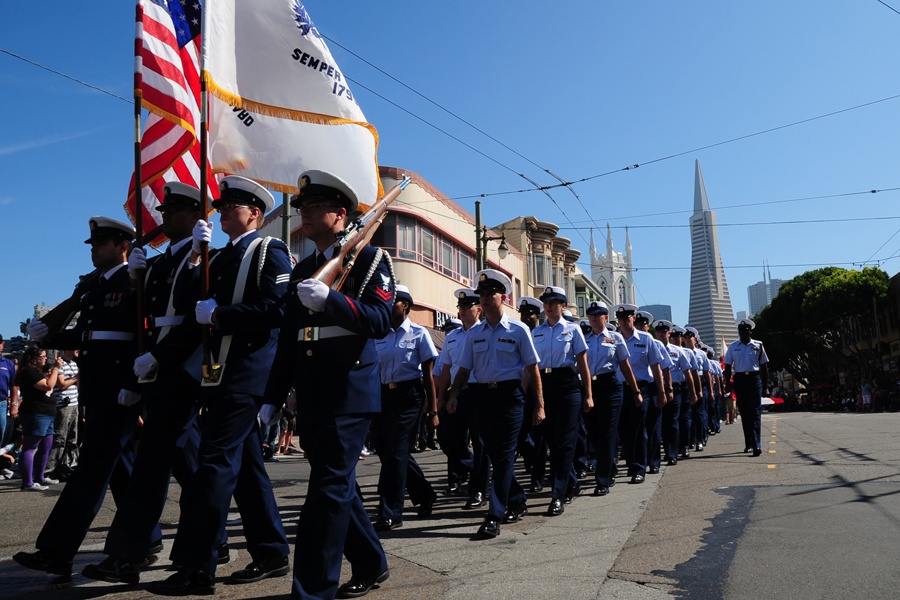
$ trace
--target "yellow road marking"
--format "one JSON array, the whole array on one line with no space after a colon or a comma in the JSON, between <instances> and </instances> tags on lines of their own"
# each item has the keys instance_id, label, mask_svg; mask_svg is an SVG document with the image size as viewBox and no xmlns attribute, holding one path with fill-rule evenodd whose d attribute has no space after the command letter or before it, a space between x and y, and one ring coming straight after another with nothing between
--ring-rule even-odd
<instances>
[{"instance_id":1,"label":"yellow road marking","mask_svg":"<svg viewBox=\"0 0 900 600\"><path fill-rule=\"evenodd\" d=\"M768 467L766 468L771 469L775 469L776 467L776 465L774 464L770 464L766 466Z\"/></svg>"}]
</instances>

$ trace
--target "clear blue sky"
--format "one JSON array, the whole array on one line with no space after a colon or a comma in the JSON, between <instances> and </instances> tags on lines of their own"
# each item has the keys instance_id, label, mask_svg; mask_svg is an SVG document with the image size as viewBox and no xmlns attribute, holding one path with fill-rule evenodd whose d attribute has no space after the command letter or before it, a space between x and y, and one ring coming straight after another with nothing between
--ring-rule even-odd
<instances>
[{"instance_id":1,"label":"clear blue sky","mask_svg":"<svg viewBox=\"0 0 900 600\"><path fill-rule=\"evenodd\" d=\"M719 214L721 251L734 310L747 310L746 287L761 279L763 261L769 261L774 278L788 279L815 266L881 259L900 253L900 192L820 197L900 187L900 97L726 144L711 145L899 95L900 14L876 0L819 1L549 2L443 3L411 1L375 2L331 0L305 3L319 31L485 131L541 168L467 127L335 45L331 48L343 72L354 80L359 104L380 133L380 164L413 169L452 198L527 188L519 172L543 184L555 183L544 167L571 181L639 164L643 166L574 185L590 215L565 188L551 191L560 208L539 192L484 197L484 221L492 225L522 214L557 223L586 261L588 228L594 225L597 247L604 247L605 223L610 222L617 250L624 250L624 225L630 225L639 302L671 304L676 323L687 320L690 253L688 221L693 205L694 160L700 160L711 206ZM95 213L124 219L123 205L132 168L132 106L0 53L0 231L7 283L0 297L0 334L12 336L37 303L54 304L68 295L78 275L90 271L86 220ZM0 47L128 99L132 94L134 3L7 3L0 27ZM490 160L362 88L361 83L495 159ZM900 270L900 259L881 264L891 276ZM474 212L474 198L457 201ZM727 225L788 221L792 224ZM899 10L900 0L885 0Z\"/></svg>"}]
</instances>

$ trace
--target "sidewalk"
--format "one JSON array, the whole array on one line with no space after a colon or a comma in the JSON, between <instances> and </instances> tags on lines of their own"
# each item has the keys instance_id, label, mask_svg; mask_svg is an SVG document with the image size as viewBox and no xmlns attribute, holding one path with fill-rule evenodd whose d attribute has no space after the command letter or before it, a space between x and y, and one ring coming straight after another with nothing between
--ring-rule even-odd
<instances>
[{"instance_id":1,"label":"sidewalk","mask_svg":"<svg viewBox=\"0 0 900 600\"><path fill-rule=\"evenodd\" d=\"M445 458L439 450L414 455L439 494L431 519L417 519L414 508L409 508L402 528L384 534L383 542L391 571L390 579L367 596L373 600L507 598L522 600L534 598L660 598L666 595L636 583L606 579L609 571L637 525L662 475L650 475L643 485L631 485L623 477L607 497L592 497L593 482L585 482L584 490L558 518L543 516L550 499L547 492L529 498L529 512L519 523L501 526L501 536L490 541L470 541L486 512L461 510L466 497L439 495L445 484ZM18 550L33 550L33 541L55 498L36 498L31 494L10 491L2 494L8 525L16 520L16 515L30 515L12 535L7 530L0 556L0 598L27 597L31 600L50 598L94 598L108 595L117 599L154 598L143 589L143 584L168 577L168 554L177 518L178 485L173 483L167 508L163 517L166 548L159 563L142 574L142 585L136 588L90 581L79 574L84 565L102 560L102 540L114 510L110 497L76 558L72 582L63 589L52 589L51 576L22 569L9 557ZM297 514L302 503L308 465L301 457L289 456L268 465L288 535L293 546ZM218 571L217 598L248 598L287 597L290 591L290 577L237 586L222 584L223 577L251 562L237 523L229 523L233 560ZM379 463L374 455L359 463L358 476L371 514L374 509ZM349 578L349 567L345 564L343 579ZM527 476L520 472L520 481L527 482ZM18 480L4 483L19 486Z\"/></svg>"}]
</instances>

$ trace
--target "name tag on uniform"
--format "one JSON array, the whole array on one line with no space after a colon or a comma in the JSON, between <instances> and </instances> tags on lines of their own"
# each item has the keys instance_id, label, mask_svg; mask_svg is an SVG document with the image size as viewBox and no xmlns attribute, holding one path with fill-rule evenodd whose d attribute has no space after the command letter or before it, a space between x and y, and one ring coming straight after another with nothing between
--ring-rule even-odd
<instances>
[{"instance_id":1,"label":"name tag on uniform","mask_svg":"<svg viewBox=\"0 0 900 600\"><path fill-rule=\"evenodd\" d=\"M481 344L486 342L486 340L484 339L475 339L474 341L473 339L473 344Z\"/></svg>"},{"instance_id":2,"label":"name tag on uniform","mask_svg":"<svg viewBox=\"0 0 900 600\"><path fill-rule=\"evenodd\" d=\"M510 344L515 345L516 343L517 342L513 339L505 338L498 338L498 342Z\"/></svg>"},{"instance_id":3,"label":"name tag on uniform","mask_svg":"<svg viewBox=\"0 0 900 600\"><path fill-rule=\"evenodd\" d=\"M535 340L541 339L544 337L544 333L538 333L533 336Z\"/></svg>"},{"instance_id":4,"label":"name tag on uniform","mask_svg":"<svg viewBox=\"0 0 900 600\"><path fill-rule=\"evenodd\" d=\"M637 343L633 345L635 346L633 347L638 348L645 348L646 346L646 345L641 343Z\"/></svg>"}]
</instances>

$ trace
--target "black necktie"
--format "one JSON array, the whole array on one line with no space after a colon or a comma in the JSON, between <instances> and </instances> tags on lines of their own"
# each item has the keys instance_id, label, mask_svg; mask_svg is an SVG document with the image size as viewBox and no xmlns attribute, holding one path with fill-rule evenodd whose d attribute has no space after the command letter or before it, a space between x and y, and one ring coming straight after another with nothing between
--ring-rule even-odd
<instances>
[{"instance_id":1,"label":"black necktie","mask_svg":"<svg viewBox=\"0 0 900 600\"><path fill-rule=\"evenodd\" d=\"M320 269L324 264L326 261L326 259L323 253L317 253L316 266L316 270Z\"/></svg>"}]
</instances>

